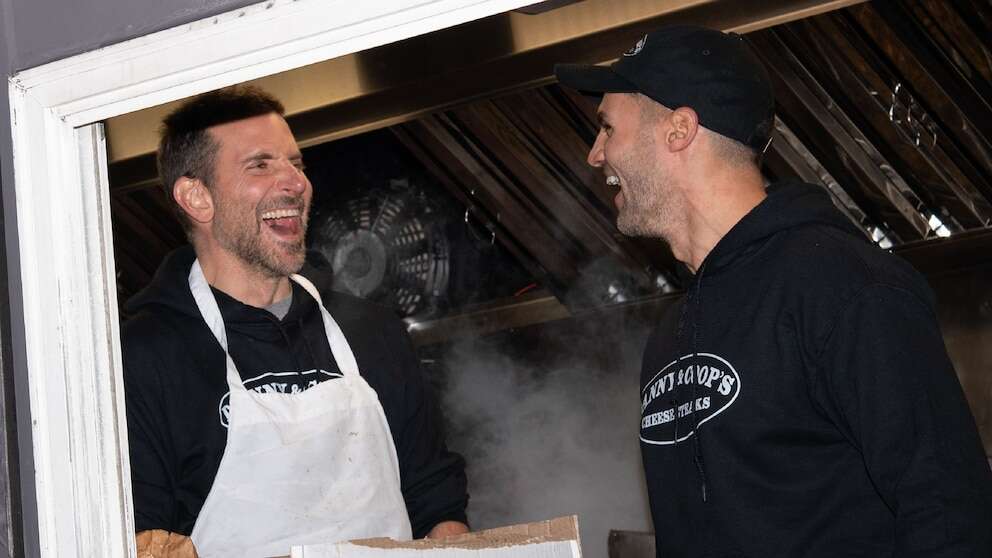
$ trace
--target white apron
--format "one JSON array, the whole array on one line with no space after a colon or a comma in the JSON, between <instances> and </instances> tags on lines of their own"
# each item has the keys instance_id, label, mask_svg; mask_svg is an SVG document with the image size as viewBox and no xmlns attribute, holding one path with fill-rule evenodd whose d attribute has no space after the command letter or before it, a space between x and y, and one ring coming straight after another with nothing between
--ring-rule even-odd
<instances>
[{"instance_id":1,"label":"white apron","mask_svg":"<svg viewBox=\"0 0 992 558\"><path fill-rule=\"evenodd\" d=\"M296 394L271 393L261 394L246 390L230 355L222 316L198 261L194 262L188 282L201 314L226 354L226 374L231 395L227 444L215 479L190 536L200 557L265 557L289 554L292 545L385 536L400 540L411 539L411 528L400 488L398 460L386 418L376 393L359 374L356 360L340 328L324 307L316 288L299 274L291 277L317 301L332 354L343 375Z\"/></svg>"}]
</instances>

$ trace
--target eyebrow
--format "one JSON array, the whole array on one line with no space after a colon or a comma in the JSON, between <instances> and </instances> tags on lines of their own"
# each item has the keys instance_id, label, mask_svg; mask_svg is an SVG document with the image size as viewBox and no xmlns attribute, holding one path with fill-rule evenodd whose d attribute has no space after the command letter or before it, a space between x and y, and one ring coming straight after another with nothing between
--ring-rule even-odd
<instances>
[{"instance_id":1,"label":"eyebrow","mask_svg":"<svg viewBox=\"0 0 992 558\"><path fill-rule=\"evenodd\" d=\"M275 158L273 154L266 151L254 153L243 158L241 162L245 163L255 161L262 160L271 159Z\"/></svg>"},{"instance_id":2,"label":"eyebrow","mask_svg":"<svg viewBox=\"0 0 992 558\"><path fill-rule=\"evenodd\" d=\"M597 114L597 119L600 126L601 127L608 125L608 120L606 114L602 111L598 111Z\"/></svg>"},{"instance_id":3,"label":"eyebrow","mask_svg":"<svg viewBox=\"0 0 992 558\"><path fill-rule=\"evenodd\" d=\"M261 151L247 156L240 161L243 163L255 161L275 159L279 157L268 151ZM292 161L302 161L303 157L302 153L297 152L289 156L288 159Z\"/></svg>"}]
</instances>

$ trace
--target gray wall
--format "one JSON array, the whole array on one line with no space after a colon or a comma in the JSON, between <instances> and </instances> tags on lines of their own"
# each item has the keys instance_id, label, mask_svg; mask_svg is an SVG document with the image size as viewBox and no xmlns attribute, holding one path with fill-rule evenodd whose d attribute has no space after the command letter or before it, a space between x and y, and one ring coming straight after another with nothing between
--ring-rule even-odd
<instances>
[{"instance_id":1,"label":"gray wall","mask_svg":"<svg viewBox=\"0 0 992 558\"><path fill-rule=\"evenodd\" d=\"M7 78L15 72L138 36L214 15L254 3L250 0L0 0L0 28L3 38L0 48L0 70L4 76L0 98L0 181L3 195L0 222L5 232L5 244L0 244L0 556L37 556L37 535L30 525L35 522L32 487L20 484L18 470L28 479L33 466L30 452L18 452L17 447L30 447L29 433L17 434L15 420L27 423L26 405L13 409L12 400L27 401L23 371L23 337L11 323L16 324L20 309L19 301L11 296L10 285L16 287L19 265L12 248L16 245L16 224L14 217L13 174ZM23 498L24 506L16 505Z\"/></svg>"},{"instance_id":2,"label":"gray wall","mask_svg":"<svg viewBox=\"0 0 992 558\"><path fill-rule=\"evenodd\" d=\"M4 21L4 46L7 50L5 71L26 69L75 54L255 3L249 0L1 0Z\"/></svg>"}]
</instances>

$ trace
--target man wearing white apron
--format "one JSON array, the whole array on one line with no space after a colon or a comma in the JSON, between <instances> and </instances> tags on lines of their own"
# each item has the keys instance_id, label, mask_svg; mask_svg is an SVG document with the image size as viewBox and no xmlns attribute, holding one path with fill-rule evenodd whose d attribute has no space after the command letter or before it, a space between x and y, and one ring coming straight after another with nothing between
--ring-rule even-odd
<instances>
[{"instance_id":1,"label":"man wearing white apron","mask_svg":"<svg viewBox=\"0 0 992 558\"><path fill-rule=\"evenodd\" d=\"M193 247L170 253L149 286L128 303L129 320L122 332L136 525L140 556L274 556L288 554L291 545L380 536L408 539L414 536L443 536L466 531L464 461L444 447L441 419L399 322L357 300L330 293L323 299L312 283L296 273L304 262L304 241L312 188L302 169L301 155L277 101L257 90L235 89L206 94L184 105L165 120L159 152L159 172Z\"/></svg>"}]
</instances>

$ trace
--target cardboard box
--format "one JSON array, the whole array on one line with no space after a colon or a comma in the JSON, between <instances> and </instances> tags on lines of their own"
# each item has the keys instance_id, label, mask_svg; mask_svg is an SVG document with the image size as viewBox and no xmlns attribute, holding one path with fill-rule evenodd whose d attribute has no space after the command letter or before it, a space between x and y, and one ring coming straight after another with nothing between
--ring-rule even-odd
<instances>
[{"instance_id":1,"label":"cardboard box","mask_svg":"<svg viewBox=\"0 0 992 558\"><path fill-rule=\"evenodd\" d=\"M581 558L577 515L543 521L486 530L435 540L396 541L388 538L375 538L328 544L297 546L292 548L291 558L504 558L508 557L531 558Z\"/></svg>"}]
</instances>

